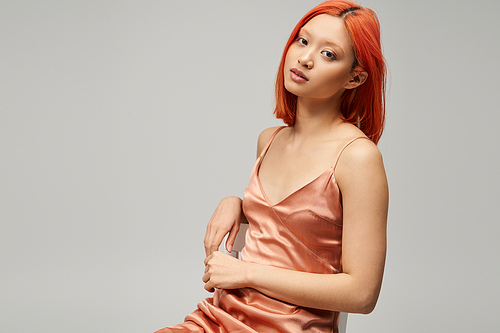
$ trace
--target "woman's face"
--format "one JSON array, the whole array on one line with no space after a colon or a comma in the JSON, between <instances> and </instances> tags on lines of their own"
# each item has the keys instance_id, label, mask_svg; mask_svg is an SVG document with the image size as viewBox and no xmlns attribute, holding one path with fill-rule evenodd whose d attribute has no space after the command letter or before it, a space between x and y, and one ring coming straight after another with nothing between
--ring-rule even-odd
<instances>
[{"instance_id":1,"label":"woman's face","mask_svg":"<svg viewBox=\"0 0 500 333\"><path fill-rule=\"evenodd\" d=\"M328 14L322 14L313 18L301 28L295 40L291 45L286 55L284 69L284 80L285 88L291 93L299 97L325 100L330 99L334 100L340 97L345 90L351 88L353 75L351 72L354 56L347 30L342 19Z\"/></svg>"}]
</instances>

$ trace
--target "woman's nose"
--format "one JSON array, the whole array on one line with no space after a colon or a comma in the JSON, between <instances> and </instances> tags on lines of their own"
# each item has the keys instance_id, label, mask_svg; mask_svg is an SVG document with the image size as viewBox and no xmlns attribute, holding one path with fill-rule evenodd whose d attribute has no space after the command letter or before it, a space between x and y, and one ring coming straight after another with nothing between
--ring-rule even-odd
<instances>
[{"instance_id":1,"label":"woman's nose","mask_svg":"<svg viewBox=\"0 0 500 333\"><path fill-rule=\"evenodd\" d=\"M310 69L313 67L313 63L312 58L310 52L309 52L300 56L298 59L299 64Z\"/></svg>"}]
</instances>

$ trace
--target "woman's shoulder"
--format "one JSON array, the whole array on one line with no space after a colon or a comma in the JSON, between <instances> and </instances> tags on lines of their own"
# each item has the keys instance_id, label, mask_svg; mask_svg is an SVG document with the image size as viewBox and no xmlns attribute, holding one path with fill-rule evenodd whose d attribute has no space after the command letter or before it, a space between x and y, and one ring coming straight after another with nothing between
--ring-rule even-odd
<instances>
[{"instance_id":1,"label":"woman's shoulder","mask_svg":"<svg viewBox=\"0 0 500 333\"><path fill-rule=\"evenodd\" d=\"M342 173L342 169L347 170L354 170L371 166L383 164L382 155L375 143L371 140L360 130L356 127L350 124L345 124L341 141L343 146L339 152L337 168L339 173Z\"/></svg>"},{"instance_id":2,"label":"woman's shoulder","mask_svg":"<svg viewBox=\"0 0 500 333\"><path fill-rule=\"evenodd\" d=\"M257 146L257 156L259 156L271 138L274 133L280 128L284 126L274 126L276 127L271 127L264 130L259 134Z\"/></svg>"},{"instance_id":3,"label":"woman's shoulder","mask_svg":"<svg viewBox=\"0 0 500 333\"><path fill-rule=\"evenodd\" d=\"M382 158L381 152L379 150L376 144L366 136L358 136L360 137L355 137L348 141L341 156L344 162L348 162L358 164L363 162L368 164L376 161Z\"/></svg>"},{"instance_id":4,"label":"woman's shoulder","mask_svg":"<svg viewBox=\"0 0 500 333\"><path fill-rule=\"evenodd\" d=\"M340 137L339 141L344 145L342 155L343 159L370 159L380 155L377 145L364 134L360 129L355 126L351 124L345 123L341 129L339 137Z\"/></svg>"},{"instance_id":5,"label":"woman's shoulder","mask_svg":"<svg viewBox=\"0 0 500 333\"><path fill-rule=\"evenodd\" d=\"M339 185L344 184L346 179L353 179L357 178L362 179L366 179L385 178L384 164L382 155L375 143L365 136L356 137L351 139L338 156L335 172Z\"/></svg>"}]
</instances>

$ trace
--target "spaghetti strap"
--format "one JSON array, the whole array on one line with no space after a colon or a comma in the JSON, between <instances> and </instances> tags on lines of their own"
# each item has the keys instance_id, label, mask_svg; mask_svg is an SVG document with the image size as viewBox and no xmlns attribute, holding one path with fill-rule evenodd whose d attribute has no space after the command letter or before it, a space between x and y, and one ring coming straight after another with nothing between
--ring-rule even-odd
<instances>
[{"instance_id":1,"label":"spaghetti strap","mask_svg":"<svg viewBox=\"0 0 500 333\"><path fill-rule=\"evenodd\" d=\"M259 157L260 158L262 159L265 154L269 148L271 144L278 132L288 126L281 126L276 130L270 138L268 142L264 148L263 149Z\"/></svg>"},{"instance_id":2,"label":"spaghetti strap","mask_svg":"<svg viewBox=\"0 0 500 333\"><path fill-rule=\"evenodd\" d=\"M371 140L367 137L363 136L359 137L356 137L351 140L346 144L344 146L340 151L338 154L336 159L332 167L334 171L335 169L337 164L342 153L350 144L358 139L366 139Z\"/></svg>"}]
</instances>

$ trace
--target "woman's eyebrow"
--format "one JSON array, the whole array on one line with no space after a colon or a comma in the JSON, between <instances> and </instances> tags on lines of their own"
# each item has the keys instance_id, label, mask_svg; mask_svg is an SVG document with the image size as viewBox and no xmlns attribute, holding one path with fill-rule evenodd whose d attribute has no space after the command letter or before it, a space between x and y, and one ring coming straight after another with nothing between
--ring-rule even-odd
<instances>
[{"instance_id":1,"label":"woman's eyebrow","mask_svg":"<svg viewBox=\"0 0 500 333\"><path fill-rule=\"evenodd\" d=\"M333 47L339 48L342 52L343 53L345 54L345 51L342 46L341 46L333 41L329 40L325 40L325 44L328 44L332 46ZM311 36L311 33L308 32L307 29L303 28L301 28L299 32L300 33L305 33L307 35Z\"/></svg>"}]
</instances>

